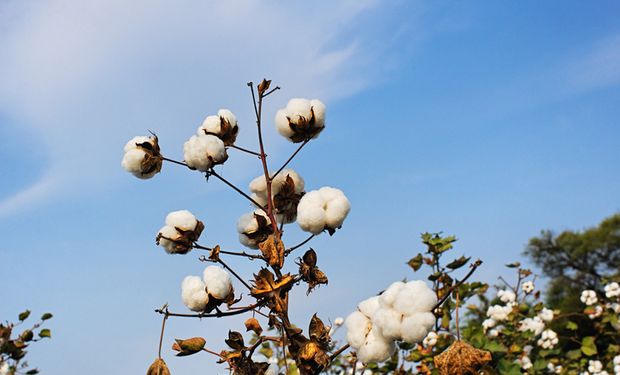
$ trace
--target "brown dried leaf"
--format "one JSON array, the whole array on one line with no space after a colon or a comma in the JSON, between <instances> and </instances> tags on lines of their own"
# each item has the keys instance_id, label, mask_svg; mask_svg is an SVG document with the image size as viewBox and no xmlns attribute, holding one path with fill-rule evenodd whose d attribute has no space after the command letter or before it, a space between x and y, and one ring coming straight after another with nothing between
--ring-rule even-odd
<instances>
[{"instance_id":1,"label":"brown dried leaf","mask_svg":"<svg viewBox=\"0 0 620 375\"><path fill-rule=\"evenodd\" d=\"M250 330L254 332L258 335L259 335L259 337L263 330L260 324L257 319L252 317L253 318L248 318L245 322L246 331L250 331Z\"/></svg>"},{"instance_id":2,"label":"brown dried leaf","mask_svg":"<svg viewBox=\"0 0 620 375\"><path fill-rule=\"evenodd\" d=\"M263 79L259 84L257 87L259 95L261 96L269 89L271 82L271 80L269 80Z\"/></svg>"},{"instance_id":3,"label":"brown dried leaf","mask_svg":"<svg viewBox=\"0 0 620 375\"><path fill-rule=\"evenodd\" d=\"M322 349L328 349L328 345L331 340L329 334L330 328L326 327L320 318L315 313L311 319L309 327L309 331L310 339L314 341L320 345Z\"/></svg>"},{"instance_id":4,"label":"brown dried leaf","mask_svg":"<svg viewBox=\"0 0 620 375\"><path fill-rule=\"evenodd\" d=\"M280 186L278 193L274 197L273 202L277 214L283 215L286 221L294 221L297 214L297 207L300 200L303 196L304 192L296 193L296 186L293 179L287 174L285 181Z\"/></svg>"},{"instance_id":5,"label":"brown dried leaf","mask_svg":"<svg viewBox=\"0 0 620 375\"><path fill-rule=\"evenodd\" d=\"M236 331L229 331L228 336L228 337L225 341L227 345L233 349L238 350L242 350L245 348L244 341L242 334Z\"/></svg>"},{"instance_id":6,"label":"brown dried leaf","mask_svg":"<svg viewBox=\"0 0 620 375\"><path fill-rule=\"evenodd\" d=\"M208 259L213 261L216 262L219 260L220 248L219 244L218 246L217 244L211 251L208 257Z\"/></svg>"},{"instance_id":7,"label":"brown dried leaf","mask_svg":"<svg viewBox=\"0 0 620 375\"><path fill-rule=\"evenodd\" d=\"M450 347L440 354L434 357L434 363L436 367L441 375L454 375L477 374L479 369L492 359L490 352L477 349L462 341L455 341Z\"/></svg>"},{"instance_id":8,"label":"brown dried leaf","mask_svg":"<svg viewBox=\"0 0 620 375\"><path fill-rule=\"evenodd\" d=\"M275 235L270 235L267 239L259 244L259 248L261 251L264 258L270 266L280 268L282 268L284 261L284 252L285 250L284 245L281 239L276 239Z\"/></svg>"},{"instance_id":9,"label":"brown dried leaf","mask_svg":"<svg viewBox=\"0 0 620 375\"><path fill-rule=\"evenodd\" d=\"M163 359L159 358L158 357L151 365L148 369L146 375L170 375L170 372L166 364Z\"/></svg>"},{"instance_id":10,"label":"brown dried leaf","mask_svg":"<svg viewBox=\"0 0 620 375\"><path fill-rule=\"evenodd\" d=\"M201 337L194 337L187 339L182 340L180 339L175 339L175 342L172 347L173 350L179 352L175 355L180 356L186 356L194 354L200 352L204 347L206 343L205 339Z\"/></svg>"}]
</instances>

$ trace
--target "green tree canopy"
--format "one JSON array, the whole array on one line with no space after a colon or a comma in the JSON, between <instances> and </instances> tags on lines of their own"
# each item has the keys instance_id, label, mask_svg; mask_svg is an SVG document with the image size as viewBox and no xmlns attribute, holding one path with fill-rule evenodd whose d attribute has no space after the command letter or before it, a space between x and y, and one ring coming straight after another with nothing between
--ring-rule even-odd
<instances>
[{"instance_id":1,"label":"green tree canopy","mask_svg":"<svg viewBox=\"0 0 620 375\"><path fill-rule=\"evenodd\" d=\"M524 253L532 259L534 263L540 267L544 275L550 278L550 282L548 290L548 303L554 307L567 311L583 308L579 301L580 291L586 289L601 290L601 278L604 283L606 278L615 276L620 273L620 212L604 220L597 226L581 231L565 231L557 235L549 230L542 231L540 235L531 239Z\"/></svg>"}]
</instances>

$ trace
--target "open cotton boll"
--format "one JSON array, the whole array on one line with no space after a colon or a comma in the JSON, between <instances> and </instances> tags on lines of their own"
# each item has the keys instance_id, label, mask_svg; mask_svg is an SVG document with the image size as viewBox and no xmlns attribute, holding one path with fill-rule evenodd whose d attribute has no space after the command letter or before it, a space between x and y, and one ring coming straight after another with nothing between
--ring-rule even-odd
<instances>
[{"instance_id":1,"label":"open cotton boll","mask_svg":"<svg viewBox=\"0 0 620 375\"><path fill-rule=\"evenodd\" d=\"M203 277L206 287L208 294L218 299L222 300L226 299L232 290L232 283L231 278L228 272L221 268L217 266L209 266L205 268L203 273Z\"/></svg>"},{"instance_id":2,"label":"open cotton boll","mask_svg":"<svg viewBox=\"0 0 620 375\"><path fill-rule=\"evenodd\" d=\"M400 339L401 335L401 327L403 316L403 314L391 308L387 307L381 307L373 314L371 320L372 324L380 328L382 333L386 338L394 340Z\"/></svg>"},{"instance_id":3,"label":"open cotton boll","mask_svg":"<svg viewBox=\"0 0 620 375\"><path fill-rule=\"evenodd\" d=\"M279 133L294 143L304 142L317 137L323 129L325 125L325 106L320 100L316 99L311 100L299 98L294 98L289 101L284 109L279 110L276 114L275 121L276 127Z\"/></svg>"},{"instance_id":4,"label":"open cotton boll","mask_svg":"<svg viewBox=\"0 0 620 375\"><path fill-rule=\"evenodd\" d=\"M380 307L379 300L379 296L374 296L363 301L358 304L358 308L360 312L361 312L366 316L370 318Z\"/></svg>"},{"instance_id":5,"label":"open cotton boll","mask_svg":"<svg viewBox=\"0 0 620 375\"><path fill-rule=\"evenodd\" d=\"M177 238L179 234L177 230L173 227L166 225L160 229L158 233L160 234L159 245L163 247L168 253L172 254L176 252L175 243L173 240Z\"/></svg>"},{"instance_id":6,"label":"open cotton boll","mask_svg":"<svg viewBox=\"0 0 620 375\"><path fill-rule=\"evenodd\" d=\"M323 128L325 124L325 115L326 109L325 105L321 101L317 99L310 100L310 104L314 113L316 126L319 127Z\"/></svg>"},{"instance_id":7,"label":"open cotton boll","mask_svg":"<svg viewBox=\"0 0 620 375\"><path fill-rule=\"evenodd\" d=\"M196 218L190 211L186 210L180 210L171 212L166 216L165 223L169 226L178 228L185 231L194 230L198 222Z\"/></svg>"},{"instance_id":8,"label":"open cotton boll","mask_svg":"<svg viewBox=\"0 0 620 375\"><path fill-rule=\"evenodd\" d=\"M409 316L404 317L401 326L402 339L409 343L416 343L422 341L432 329L436 321L436 318L432 312L422 312L420 313L415 313Z\"/></svg>"},{"instance_id":9,"label":"open cotton boll","mask_svg":"<svg viewBox=\"0 0 620 375\"><path fill-rule=\"evenodd\" d=\"M295 133L289 124L289 120L286 111L283 109L279 109L276 114L275 121L277 131L284 137L289 139L294 136Z\"/></svg>"},{"instance_id":10,"label":"open cotton boll","mask_svg":"<svg viewBox=\"0 0 620 375\"><path fill-rule=\"evenodd\" d=\"M401 281L398 281L391 284L380 296L380 305L388 307L392 307L398 296L398 295L405 285L405 283Z\"/></svg>"},{"instance_id":11,"label":"open cotton boll","mask_svg":"<svg viewBox=\"0 0 620 375\"><path fill-rule=\"evenodd\" d=\"M220 109L216 115L207 116L197 131L197 135L212 135L217 137L223 141L226 146L232 145L236 140L238 129L236 116L229 110L225 109Z\"/></svg>"},{"instance_id":12,"label":"open cotton boll","mask_svg":"<svg viewBox=\"0 0 620 375\"><path fill-rule=\"evenodd\" d=\"M386 338L381 334L381 330L374 326L373 326L367 336L363 345L358 350L357 355L360 361L364 363L373 362L381 362L390 358L396 349L394 341Z\"/></svg>"},{"instance_id":13,"label":"open cotton boll","mask_svg":"<svg viewBox=\"0 0 620 375\"><path fill-rule=\"evenodd\" d=\"M262 210L255 210L254 212L246 213L240 217L237 223L237 230L239 234L239 239L242 244L248 247L256 249L260 243L267 239L268 235L272 232L271 220L267 216ZM266 227L262 227L257 218L257 216L264 218L263 225Z\"/></svg>"},{"instance_id":14,"label":"open cotton boll","mask_svg":"<svg viewBox=\"0 0 620 375\"><path fill-rule=\"evenodd\" d=\"M124 169L140 179L149 179L161 171L163 159L160 153L157 137L138 136L131 139L124 147L124 155L121 164Z\"/></svg>"},{"instance_id":15,"label":"open cotton boll","mask_svg":"<svg viewBox=\"0 0 620 375\"><path fill-rule=\"evenodd\" d=\"M226 161L228 157L225 146L223 141L217 137L212 135L202 135L198 136L194 135L184 144L184 159L188 166L203 172L205 172L215 165L220 164Z\"/></svg>"},{"instance_id":16,"label":"open cotton boll","mask_svg":"<svg viewBox=\"0 0 620 375\"><path fill-rule=\"evenodd\" d=\"M305 194L301 199L297 208L297 221L302 230L315 234L319 234L322 230L327 229L332 234L336 229L340 228L350 210L350 204L344 193L338 189L328 187L324 187L316 191L311 191ZM319 213L323 210L323 214Z\"/></svg>"},{"instance_id":17,"label":"open cotton boll","mask_svg":"<svg viewBox=\"0 0 620 375\"><path fill-rule=\"evenodd\" d=\"M219 116L216 115L206 116L201 126L198 128L197 133L199 135L206 135L207 133L216 135L220 133L221 127L221 120Z\"/></svg>"},{"instance_id":18,"label":"open cotton boll","mask_svg":"<svg viewBox=\"0 0 620 375\"><path fill-rule=\"evenodd\" d=\"M407 315L417 312L430 312L437 302L437 298L434 292L427 286L425 282L418 280L407 282L405 285L399 292L393 305L395 310Z\"/></svg>"},{"instance_id":19,"label":"open cotton boll","mask_svg":"<svg viewBox=\"0 0 620 375\"><path fill-rule=\"evenodd\" d=\"M206 291L206 287L204 282L197 276L187 276L182 283L182 299L184 304L192 311L201 312L205 310L209 298Z\"/></svg>"},{"instance_id":20,"label":"open cotton boll","mask_svg":"<svg viewBox=\"0 0 620 375\"><path fill-rule=\"evenodd\" d=\"M345 320L345 326L347 330L347 341L351 347L358 349L364 344L366 337L372 326L370 319L361 312L359 311L353 311Z\"/></svg>"}]
</instances>

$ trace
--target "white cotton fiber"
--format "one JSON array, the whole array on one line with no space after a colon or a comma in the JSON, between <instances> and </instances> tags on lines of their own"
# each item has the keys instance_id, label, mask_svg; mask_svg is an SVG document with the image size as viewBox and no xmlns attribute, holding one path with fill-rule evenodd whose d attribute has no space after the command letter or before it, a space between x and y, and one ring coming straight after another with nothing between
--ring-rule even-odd
<instances>
[{"instance_id":1,"label":"white cotton fiber","mask_svg":"<svg viewBox=\"0 0 620 375\"><path fill-rule=\"evenodd\" d=\"M299 98L290 99L285 108L277 111L275 119L276 128L281 135L294 142L295 135L301 136L302 140L297 139L296 142L301 142L304 138L308 139L317 137L325 125L325 117L326 107L320 100L316 99L311 100ZM314 122L309 129L305 129L305 132L300 134L295 133L300 130L294 128L303 123L308 124L314 115Z\"/></svg>"},{"instance_id":2,"label":"white cotton fiber","mask_svg":"<svg viewBox=\"0 0 620 375\"><path fill-rule=\"evenodd\" d=\"M271 220L267 216L262 210L257 210L243 215L238 219L237 226L237 230L239 234L239 239L242 244L246 246L254 249L258 248L258 239L254 239L249 236L254 233L259 229L259 224L257 220L255 215L261 216L265 219L267 224L271 224Z\"/></svg>"},{"instance_id":3,"label":"white cotton fiber","mask_svg":"<svg viewBox=\"0 0 620 375\"><path fill-rule=\"evenodd\" d=\"M436 318L432 312L420 312L404 317L401 328L402 332L402 339L407 342L412 343L416 343L423 340L436 322Z\"/></svg>"},{"instance_id":4,"label":"white cotton fiber","mask_svg":"<svg viewBox=\"0 0 620 375\"><path fill-rule=\"evenodd\" d=\"M200 312L204 311L208 302L208 296L205 289L205 283L197 276L187 276L182 283L182 298L183 302L189 309L193 311Z\"/></svg>"},{"instance_id":5,"label":"white cotton fiber","mask_svg":"<svg viewBox=\"0 0 620 375\"><path fill-rule=\"evenodd\" d=\"M297 221L302 230L316 234L327 228L334 230L340 228L350 210L350 204L344 193L338 189L328 187L324 187L318 190L307 192L301 199L297 208Z\"/></svg>"},{"instance_id":6,"label":"white cotton fiber","mask_svg":"<svg viewBox=\"0 0 620 375\"><path fill-rule=\"evenodd\" d=\"M382 333L385 337L394 340L398 340L401 336L401 328L403 317L403 315L393 309L386 307L377 310L373 315L371 321L375 325L381 328Z\"/></svg>"},{"instance_id":7,"label":"white cotton fiber","mask_svg":"<svg viewBox=\"0 0 620 375\"><path fill-rule=\"evenodd\" d=\"M425 282L418 280L408 282L400 291L396 300L393 305L396 310L404 314L411 314L415 312L428 311L437 303L437 299L435 293L427 286Z\"/></svg>"},{"instance_id":8,"label":"white cotton fiber","mask_svg":"<svg viewBox=\"0 0 620 375\"><path fill-rule=\"evenodd\" d=\"M220 164L227 160L228 156L227 155L225 146L222 140L215 136L211 135L193 135L184 145L184 159L189 167L205 172L217 164Z\"/></svg>"},{"instance_id":9,"label":"white cotton fiber","mask_svg":"<svg viewBox=\"0 0 620 375\"><path fill-rule=\"evenodd\" d=\"M175 228L168 225L166 225L160 229L159 232L163 237L160 237L159 241L159 245L162 246L169 254L175 253L175 244L172 240L178 239L179 233Z\"/></svg>"},{"instance_id":10,"label":"white cotton fiber","mask_svg":"<svg viewBox=\"0 0 620 375\"><path fill-rule=\"evenodd\" d=\"M140 179L149 179L161 171L161 159L159 159L159 166L154 159L153 150L148 150L137 145L147 143L154 147L157 141L155 137L143 136L136 136L126 143L124 147L124 154L121 165L124 169ZM151 155L151 162L143 166L143 161ZM157 152L155 157L160 158L158 152Z\"/></svg>"},{"instance_id":11,"label":"white cotton fiber","mask_svg":"<svg viewBox=\"0 0 620 375\"><path fill-rule=\"evenodd\" d=\"M363 314L369 318L373 316L373 315L380 307L379 300L379 296L373 296L363 301L358 304L358 310L363 313Z\"/></svg>"},{"instance_id":12,"label":"white cotton fiber","mask_svg":"<svg viewBox=\"0 0 620 375\"><path fill-rule=\"evenodd\" d=\"M195 216L191 212L187 210L180 210L171 212L166 216L165 223L169 226L178 228L184 231L189 231L195 229L197 224L197 220Z\"/></svg>"},{"instance_id":13,"label":"white cotton fiber","mask_svg":"<svg viewBox=\"0 0 620 375\"><path fill-rule=\"evenodd\" d=\"M209 266L204 269L203 276L204 282L206 286L207 292L212 296L216 298L221 300L226 299L232 290L232 285L231 278L228 272L221 268L217 266Z\"/></svg>"},{"instance_id":14,"label":"white cotton fiber","mask_svg":"<svg viewBox=\"0 0 620 375\"><path fill-rule=\"evenodd\" d=\"M380 329L373 327L367 335L365 343L358 350L358 359L364 363L379 361L380 362L389 359L396 349L394 341L386 338L382 335Z\"/></svg>"},{"instance_id":15,"label":"white cotton fiber","mask_svg":"<svg viewBox=\"0 0 620 375\"><path fill-rule=\"evenodd\" d=\"M347 342L354 348L360 348L364 343L366 337L372 326L369 318L359 311L353 311L345 320L345 326L347 330Z\"/></svg>"},{"instance_id":16,"label":"white cotton fiber","mask_svg":"<svg viewBox=\"0 0 620 375\"><path fill-rule=\"evenodd\" d=\"M392 307L398 296L400 292L405 285L405 283L401 281L398 281L391 284L380 296L380 302L382 306L387 306Z\"/></svg>"}]
</instances>

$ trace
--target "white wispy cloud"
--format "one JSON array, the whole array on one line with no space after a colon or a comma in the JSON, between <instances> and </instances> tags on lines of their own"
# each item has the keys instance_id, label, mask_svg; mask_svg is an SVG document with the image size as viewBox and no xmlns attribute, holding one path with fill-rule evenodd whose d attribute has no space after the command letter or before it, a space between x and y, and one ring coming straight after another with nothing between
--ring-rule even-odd
<instances>
[{"instance_id":1,"label":"white wispy cloud","mask_svg":"<svg viewBox=\"0 0 620 375\"><path fill-rule=\"evenodd\" d=\"M597 42L582 56L578 58L569 65L566 70L566 76L571 88L579 92L596 90L618 85L620 84L620 33L616 33L608 36Z\"/></svg>"},{"instance_id":2,"label":"white wispy cloud","mask_svg":"<svg viewBox=\"0 0 620 375\"><path fill-rule=\"evenodd\" d=\"M246 108L245 83L248 79L259 79L265 75L285 84L287 97L299 96L320 97L327 101L350 95L371 84L378 70L373 70L373 52L365 49L365 38L378 37L363 31L363 24L359 23L360 14L378 6L375 0L363 1L292 3L253 0L204 2L196 0L169 1L157 0L90 0L86 1L52 0L45 2L14 0L0 4L0 112L28 126L40 135L29 147L45 147L49 152L51 170L65 177L58 179L47 173L38 181L0 202L0 216L60 192L68 193L96 181L104 181L118 169L118 150L130 136L155 128L172 143L180 144L197 125L198 119L219 107Z\"/></svg>"}]
</instances>

